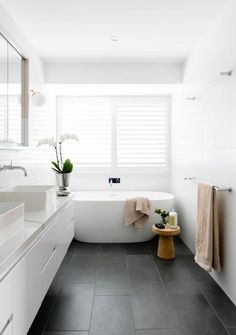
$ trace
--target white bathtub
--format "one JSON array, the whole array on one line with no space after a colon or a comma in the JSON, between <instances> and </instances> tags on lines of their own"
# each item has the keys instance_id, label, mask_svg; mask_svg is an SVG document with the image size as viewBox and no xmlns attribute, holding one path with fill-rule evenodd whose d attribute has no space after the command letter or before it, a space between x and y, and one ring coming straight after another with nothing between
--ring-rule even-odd
<instances>
[{"instance_id":1,"label":"white bathtub","mask_svg":"<svg viewBox=\"0 0 236 335\"><path fill-rule=\"evenodd\" d=\"M114 243L137 242L150 240L153 236L151 229L153 224L159 222L159 218L157 214L154 213L155 208L160 208L164 210L169 210L173 205L174 197L172 194L160 192L136 191L83 191L79 192L75 192L75 239L85 242L100 243ZM137 197L138 196L148 197L151 201L150 216L143 231L138 231L132 226L125 226L123 218L124 216L124 203L127 198Z\"/></svg>"}]
</instances>

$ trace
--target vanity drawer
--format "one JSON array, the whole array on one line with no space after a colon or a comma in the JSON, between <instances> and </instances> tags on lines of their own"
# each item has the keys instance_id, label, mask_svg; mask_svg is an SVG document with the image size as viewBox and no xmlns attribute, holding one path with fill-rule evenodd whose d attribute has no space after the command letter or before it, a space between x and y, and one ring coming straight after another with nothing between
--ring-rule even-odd
<instances>
[{"instance_id":1,"label":"vanity drawer","mask_svg":"<svg viewBox=\"0 0 236 335\"><path fill-rule=\"evenodd\" d=\"M12 319L13 309L13 277L11 272L10 274L5 277L0 283L0 334L2 334L3 329L6 329L8 325L10 320Z\"/></svg>"},{"instance_id":2,"label":"vanity drawer","mask_svg":"<svg viewBox=\"0 0 236 335\"><path fill-rule=\"evenodd\" d=\"M74 215L74 206L73 202L71 202L63 209L60 216L58 217L57 224L60 231L61 234L65 229L66 231L71 224L72 219L73 221Z\"/></svg>"},{"instance_id":3,"label":"vanity drawer","mask_svg":"<svg viewBox=\"0 0 236 335\"><path fill-rule=\"evenodd\" d=\"M63 243L67 235L66 230L70 226L73 216L73 205L69 203L69 205L62 209L58 214L53 220L53 222L48 229L35 245L32 249L32 251L34 254L35 261L37 264L38 268L37 268L40 273L42 272L60 243Z\"/></svg>"},{"instance_id":4,"label":"vanity drawer","mask_svg":"<svg viewBox=\"0 0 236 335\"><path fill-rule=\"evenodd\" d=\"M74 236L74 221L71 221L69 226L65 228L63 227L66 225L61 225L62 230L59 235L60 240L53 250L47 262L41 271L41 280L40 278L41 286L41 294L44 296L48 290L58 270L72 240Z\"/></svg>"}]
</instances>

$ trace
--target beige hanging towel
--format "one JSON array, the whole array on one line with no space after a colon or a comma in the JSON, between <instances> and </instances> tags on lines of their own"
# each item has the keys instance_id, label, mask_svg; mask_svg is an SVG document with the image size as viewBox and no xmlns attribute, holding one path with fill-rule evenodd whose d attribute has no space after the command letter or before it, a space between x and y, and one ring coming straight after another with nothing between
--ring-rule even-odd
<instances>
[{"instance_id":1,"label":"beige hanging towel","mask_svg":"<svg viewBox=\"0 0 236 335\"><path fill-rule=\"evenodd\" d=\"M214 189L214 186L205 184L199 184L198 189L198 206L197 221L196 244L196 251L195 262L205 270L209 272L214 268L217 272L221 271L220 257L219 246L219 227L218 214L217 193Z\"/></svg>"},{"instance_id":2,"label":"beige hanging towel","mask_svg":"<svg viewBox=\"0 0 236 335\"><path fill-rule=\"evenodd\" d=\"M149 216L150 201L148 198L140 197L136 197L138 198L133 198L127 199L125 203L124 214L124 222L126 226L133 224L137 230L142 230Z\"/></svg>"}]
</instances>

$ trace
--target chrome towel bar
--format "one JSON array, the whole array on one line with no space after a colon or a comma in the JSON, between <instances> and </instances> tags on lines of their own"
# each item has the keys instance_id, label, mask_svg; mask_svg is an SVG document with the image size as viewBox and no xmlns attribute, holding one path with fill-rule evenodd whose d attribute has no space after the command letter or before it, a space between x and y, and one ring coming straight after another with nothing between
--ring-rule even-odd
<instances>
[{"instance_id":1,"label":"chrome towel bar","mask_svg":"<svg viewBox=\"0 0 236 335\"><path fill-rule=\"evenodd\" d=\"M216 191L221 191L230 192L232 191L232 187L223 187L215 185L214 188ZM197 178L195 177L185 177L184 179L187 181L197 182Z\"/></svg>"}]
</instances>

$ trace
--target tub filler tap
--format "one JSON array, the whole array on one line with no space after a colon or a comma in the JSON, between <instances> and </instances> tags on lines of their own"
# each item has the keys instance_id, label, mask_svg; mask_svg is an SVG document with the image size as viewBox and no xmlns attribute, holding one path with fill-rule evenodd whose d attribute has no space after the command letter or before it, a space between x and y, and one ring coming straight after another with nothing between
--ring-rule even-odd
<instances>
[{"instance_id":1,"label":"tub filler tap","mask_svg":"<svg viewBox=\"0 0 236 335\"><path fill-rule=\"evenodd\" d=\"M109 183L112 188L113 183L120 183L120 178L109 178Z\"/></svg>"}]
</instances>

